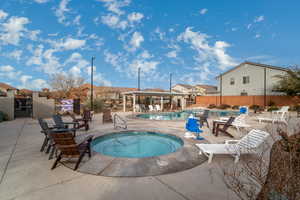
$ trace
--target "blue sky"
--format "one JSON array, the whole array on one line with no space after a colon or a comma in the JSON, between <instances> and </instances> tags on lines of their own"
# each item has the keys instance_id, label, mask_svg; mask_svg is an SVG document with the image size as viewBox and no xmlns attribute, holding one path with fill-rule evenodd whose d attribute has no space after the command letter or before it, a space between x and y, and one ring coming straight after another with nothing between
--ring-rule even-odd
<instances>
[{"instance_id":1,"label":"blue sky","mask_svg":"<svg viewBox=\"0 0 300 200\"><path fill-rule=\"evenodd\" d=\"M287 66L299 64L300 6L300 1L288 1L254 0L250 1L226 0L205 1L193 0L185 1L173 0L56 0L0 0L0 82L5 82L20 88L38 89L49 86L48 80L53 74L57 73L83 77L88 83L90 75L90 61L92 56L96 56L95 65L95 81L97 85L137 87L137 70L140 66L142 74L141 88L168 88L169 73L173 73L173 83L200 84L216 84L214 77L245 60L280 66Z\"/></svg>"}]
</instances>

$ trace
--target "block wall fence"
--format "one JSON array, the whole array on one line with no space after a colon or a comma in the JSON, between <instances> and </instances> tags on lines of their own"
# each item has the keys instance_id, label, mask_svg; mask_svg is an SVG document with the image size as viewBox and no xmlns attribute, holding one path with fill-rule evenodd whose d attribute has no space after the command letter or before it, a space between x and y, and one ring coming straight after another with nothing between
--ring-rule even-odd
<instances>
[{"instance_id":1,"label":"block wall fence","mask_svg":"<svg viewBox=\"0 0 300 200\"><path fill-rule=\"evenodd\" d=\"M217 96L197 96L196 99L196 105L203 106L207 106L210 104L220 105L221 104L227 104L232 106L235 105L249 105L247 106L255 105L264 106L264 96L221 96L223 97ZM287 105L291 106L296 105L300 103L300 98L296 97L282 96L266 96L266 105L268 105L270 101L274 102L276 106L283 106Z\"/></svg>"}]
</instances>

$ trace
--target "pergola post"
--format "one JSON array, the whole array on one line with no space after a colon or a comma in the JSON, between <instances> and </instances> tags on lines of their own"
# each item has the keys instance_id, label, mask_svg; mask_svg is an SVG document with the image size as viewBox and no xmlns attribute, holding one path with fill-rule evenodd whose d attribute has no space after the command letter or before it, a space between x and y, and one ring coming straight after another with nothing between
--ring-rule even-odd
<instances>
[{"instance_id":1,"label":"pergola post","mask_svg":"<svg viewBox=\"0 0 300 200\"><path fill-rule=\"evenodd\" d=\"M127 95L123 94L123 112L126 112L126 96Z\"/></svg>"},{"instance_id":2,"label":"pergola post","mask_svg":"<svg viewBox=\"0 0 300 200\"><path fill-rule=\"evenodd\" d=\"M161 111L163 111L163 96L161 96Z\"/></svg>"},{"instance_id":3,"label":"pergola post","mask_svg":"<svg viewBox=\"0 0 300 200\"><path fill-rule=\"evenodd\" d=\"M133 112L136 112L136 94L133 94Z\"/></svg>"},{"instance_id":4,"label":"pergola post","mask_svg":"<svg viewBox=\"0 0 300 200\"><path fill-rule=\"evenodd\" d=\"M182 95L180 99L181 103L181 109L184 110L185 108L185 99Z\"/></svg>"}]
</instances>

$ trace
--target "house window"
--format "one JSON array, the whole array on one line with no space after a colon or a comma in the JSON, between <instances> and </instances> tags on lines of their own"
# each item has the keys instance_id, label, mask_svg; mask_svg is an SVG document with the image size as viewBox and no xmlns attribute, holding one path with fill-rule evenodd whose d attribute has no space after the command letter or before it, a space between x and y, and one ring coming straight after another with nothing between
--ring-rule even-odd
<instances>
[{"instance_id":1,"label":"house window","mask_svg":"<svg viewBox=\"0 0 300 200\"><path fill-rule=\"evenodd\" d=\"M244 76L243 79L243 84L247 84L250 83L250 77L248 76Z\"/></svg>"},{"instance_id":2,"label":"house window","mask_svg":"<svg viewBox=\"0 0 300 200\"><path fill-rule=\"evenodd\" d=\"M235 79L234 78L230 78L230 85L234 85L235 81Z\"/></svg>"}]
</instances>

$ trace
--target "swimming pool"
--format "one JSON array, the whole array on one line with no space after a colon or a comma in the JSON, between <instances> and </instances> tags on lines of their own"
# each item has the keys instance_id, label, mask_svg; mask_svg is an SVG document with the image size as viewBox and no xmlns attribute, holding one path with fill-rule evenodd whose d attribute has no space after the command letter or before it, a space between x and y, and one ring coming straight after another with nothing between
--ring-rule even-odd
<instances>
[{"instance_id":1,"label":"swimming pool","mask_svg":"<svg viewBox=\"0 0 300 200\"><path fill-rule=\"evenodd\" d=\"M176 112L157 113L148 113L140 114L136 115L136 117L145 119L158 120L186 120L189 116L190 114L194 114L202 112L204 110L184 110L186 111ZM239 114L239 111L233 111L215 110L210 110L210 116L216 116L220 117L227 116L235 116Z\"/></svg>"},{"instance_id":2,"label":"swimming pool","mask_svg":"<svg viewBox=\"0 0 300 200\"><path fill-rule=\"evenodd\" d=\"M117 157L134 158L141 158L157 156L168 154L176 151L182 147L184 143L181 139L177 137L172 135L155 132L139 131L128 131L124 132L111 133L107 135L101 136L92 141L92 149L96 152L109 156Z\"/></svg>"}]
</instances>

